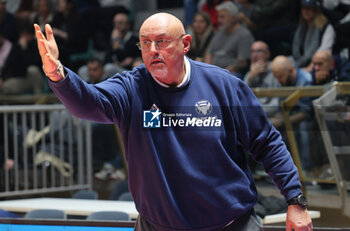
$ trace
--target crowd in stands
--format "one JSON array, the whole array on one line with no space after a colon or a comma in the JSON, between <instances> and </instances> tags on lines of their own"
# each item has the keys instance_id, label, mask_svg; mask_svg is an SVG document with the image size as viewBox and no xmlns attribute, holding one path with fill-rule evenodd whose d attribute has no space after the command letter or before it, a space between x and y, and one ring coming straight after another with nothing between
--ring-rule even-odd
<instances>
[{"instance_id":1,"label":"crowd in stands","mask_svg":"<svg viewBox=\"0 0 350 231\"><path fill-rule=\"evenodd\" d=\"M243 80L252 88L274 88L288 86L300 87L326 84L335 81L350 81L349 64L349 35L345 28L349 28L350 14L350 6L346 1L310 0L282 0L278 1L268 0L209 0L195 2L198 10L193 16L193 24L186 26L195 40L188 57L216 65L226 69ZM312 108L312 97L303 97L296 105L291 112L290 118L296 138L302 165L307 177L316 177L314 169L328 164L327 157L318 156L316 162L310 153L314 151L316 143L310 142L309 131L317 123ZM284 121L279 106L282 99L261 97L259 100L272 124L284 134ZM198 28L198 23L202 19L202 27ZM214 31L214 35L209 38L210 31ZM208 18L212 19L212 23L207 23ZM321 164L320 159L325 160ZM208 38L212 39L208 43ZM186 19L190 18L187 14Z\"/></svg>"},{"instance_id":2,"label":"crowd in stands","mask_svg":"<svg viewBox=\"0 0 350 231\"><path fill-rule=\"evenodd\" d=\"M76 71L97 53L104 64L111 64L107 72L110 76L121 71L131 69L134 61L141 54L135 44L138 40L138 36L132 33L132 23L134 12L132 1L123 1L93 0L86 1L70 0L0 0L0 94L38 94L48 90L44 82L45 78L41 66L41 62L34 38L33 23L37 24L43 29L45 24L51 24L57 44L60 48L60 60L65 65Z\"/></svg>"},{"instance_id":3,"label":"crowd in stands","mask_svg":"<svg viewBox=\"0 0 350 231\"><path fill-rule=\"evenodd\" d=\"M185 28L192 36L191 48L187 55L189 58L222 67L240 78L252 88L274 88L288 86L308 86L326 84L333 81L350 81L349 53L350 49L350 5L348 1L316 0L185 0ZM77 72L87 82L96 83L125 70L130 70L141 63L141 53L136 45L138 41L137 28L132 28L135 17L134 1L82 0L13 0L0 0L0 94L44 93L45 89L44 75L33 35L32 24L37 23L42 29L46 23L51 24L60 52L60 59L63 64ZM299 145L303 146L301 157L304 169L310 172L313 168L310 154L308 136L306 127L315 122L310 98L303 98L293 110L291 120L298 134ZM283 121L279 107L280 98L259 98L260 102L271 121L278 129L283 130ZM98 176L109 177L102 172ZM106 162L111 163L115 160L111 158ZM109 172L112 167L106 165ZM117 166L121 166L119 159Z\"/></svg>"}]
</instances>

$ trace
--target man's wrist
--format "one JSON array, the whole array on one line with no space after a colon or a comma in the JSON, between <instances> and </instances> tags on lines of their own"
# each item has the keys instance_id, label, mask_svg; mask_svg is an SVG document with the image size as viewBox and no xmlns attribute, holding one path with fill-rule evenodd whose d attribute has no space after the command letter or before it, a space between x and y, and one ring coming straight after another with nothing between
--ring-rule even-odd
<instances>
[{"instance_id":1,"label":"man's wrist","mask_svg":"<svg viewBox=\"0 0 350 231\"><path fill-rule=\"evenodd\" d=\"M307 209L308 203L306 198L303 194L299 194L299 195L288 200L287 203L289 205L298 205L305 209L306 207Z\"/></svg>"},{"instance_id":2,"label":"man's wrist","mask_svg":"<svg viewBox=\"0 0 350 231\"><path fill-rule=\"evenodd\" d=\"M64 69L60 61L58 59L58 65L55 71L51 72L46 72L43 66L43 70L46 76L48 77L53 81L58 81L64 78L65 77L64 70Z\"/></svg>"}]
</instances>

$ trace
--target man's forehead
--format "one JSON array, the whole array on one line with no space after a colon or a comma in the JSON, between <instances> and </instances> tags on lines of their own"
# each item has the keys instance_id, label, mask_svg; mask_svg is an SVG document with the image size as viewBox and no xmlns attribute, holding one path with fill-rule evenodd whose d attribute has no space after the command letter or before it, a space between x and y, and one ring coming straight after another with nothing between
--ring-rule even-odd
<instances>
[{"instance_id":1,"label":"man's forehead","mask_svg":"<svg viewBox=\"0 0 350 231\"><path fill-rule=\"evenodd\" d=\"M143 24L141 26L139 33L140 35L155 36L161 36L161 34L165 34L171 36L177 32L181 30L184 30L182 23L175 17L169 14L164 13L160 13L149 17L149 18L145 20Z\"/></svg>"},{"instance_id":2,"label":"man's forehead","mask_svg":"<svg viewBox=\"0 0 350 231\"><path fill-rule=\"evenodd\" d=\"M140 33L140 37L141 39L146 38L154 37L156 38L161 37L165 37L170 36L166 33L159 33L152 32L148 33Z\"/></svg>"}]
</instances>

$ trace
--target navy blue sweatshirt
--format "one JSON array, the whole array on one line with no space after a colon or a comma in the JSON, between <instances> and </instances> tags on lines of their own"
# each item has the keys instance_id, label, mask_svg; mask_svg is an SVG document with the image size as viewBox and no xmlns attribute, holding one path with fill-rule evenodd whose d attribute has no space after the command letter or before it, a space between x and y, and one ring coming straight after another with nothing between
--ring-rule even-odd
<instances>
[{"instance_id":1,"label":"navy blue sweatshirt","mask_svg":"<svg viewBox=\"0 0 350 231\"><path fill-rule=\"evenodd\" d=\"M297 169L278 132L267 119L258 101L246 84L223 69L210 65L190 60L191 69L190 80L185 86L178 88L166 88L156 83L143 64L131 71L124 72L95 85L89 85L68 69L66 78L57 83L50 82L51 88L72 114L80 118L105 123L116 123L121 130L129 172L129 183L136 207L140 214L159 231L175 230L214 230L223 226L252 208L257 200L257 193L251 172L249 170L245 157L237 147L241 146L252 154L255 160L261 162L287 200L301 193ZM147 128L148 125L159 126L158 128ZM148 111L155 108L159 111Z\"/></svg>"}]
</instances>

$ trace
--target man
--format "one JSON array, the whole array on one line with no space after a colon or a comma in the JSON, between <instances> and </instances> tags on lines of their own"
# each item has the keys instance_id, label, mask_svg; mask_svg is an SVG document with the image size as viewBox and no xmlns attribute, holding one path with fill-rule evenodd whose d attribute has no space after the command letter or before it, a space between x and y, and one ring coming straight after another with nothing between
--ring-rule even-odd
<instances>
[{"instance_id":1,"label":"man","mask_svg":"<svg viewBox=\"0 0 350 231\"><path fill-rule=\"evenodd\" d=\"M139 41L137 37L131 30L131 25L129 21L127 13L117 13L113 19L113 23L114 27L111 34L111 38L110 45L106 52L105 63L113 63L119 70L117 68L116 72L120 72L120 69L131 69L132 65L136 58L140 56L140 52L135 44Z\"/></svg>"},{"instance_id":2,"label":"man","mask_svg":"<svg viewBox=\"0 0 350 231\"><path fill-rule=\"evenodd\" d=\"M257 41L252 44L251 49L251 59L250 70L245 76L244 80L250 88L274 88L278 86L278 82L273 75L270 69L270 52L268 46L265 42L261 41ZM262 97L258 99L262 105L264 110L268 117L273 116L277 111L279 107L279 101L277 97L273 98L269 97Z\"/></svg>"},{"instance_id":3,"label":"man","mask_svg":"<svg viewBox=\"0 0 350 231\"><path fill-rule=\"evenodd\" d=\"M339 58L335 59L332 54L329 50L321 50L316 52L313 56L312 61L313 69L311 73L312 75L314 85L318 85L325 84L332 81L350 81L350 64L348 60Z\"/></svg>"},{"instance_id":4,"label":"man","mask_svg":"<svg viewBox=\"0 0 350 231\"><path fill-rule=\"evenodd\" d=\"M78 117L106 123L116 123L122 133L129 173L129 183L136 207L140 215L136 222L135 230L226 230L260 230L252 209L257 200L257 193L244 156L236 149L239 142L254 155L256 159L262 162L281 190L286 199L290 202L287 219L288 230L311 230L312 224L302 199L297 170L277 131L268 122L257 100L247 86L228 72L220 68L191 60L184 56L190 48L191 36L185 33L184 27L179 19L167 13L157 13L144 20L139 32L140 42L144 64L128 72L124 72L96 85L88 85L67 68L63 68L58 59L58 51L49 25L46 26L47 40L42 34L39 27L35 27L45 72L50 79L50 87L71 112Z\"/></svg>"},{"instance_id":5,"label":"man","mask_svg":"<svg viewBox=\"0 0 350 231\"><path fill-rule=\"evenodd\" d=\"M293 109L291 113L290 120L293 126L298 132L297 138L299 146L303 148L300 149L301 161L306 174L311 173L312 164L310 159L309 144L309 139L308 128L310 125L310 117L312 110L312 102L310 97L304 97L299 100ZM299 68L294 68L293 63L285 56L277 56L272 62L271 66L271 70L275 77L278 81L281 86L299 86L297 87L312 86L312 79L310 73L303 70ZM281 114L277 114L273 117L270 120L274 126L278 129L282 128L283 123L283 119Z\"/></svg>"},{"instance_id":6,"label":"man","mask_svg":"<svg viewBox=\"0 0 350 231\"><path fill-rule=\"evenodd\" d=\"M31 30L24 26L22 29L18 43L12 43L4 37L2 31L0 31L0 94L25 94L23 93L39 94L43 92L44 80L42 74L39 55L37 53L37 45L35 41L34 36Z\"/></svg>"},{"instance_id":7,"label":"man","mask_svg":"<svg viewBox=\"0 0 350 231\"><path fill-rule=\"evenodd\" d=\"M122 71L115 72L115 68L109 68L111 64L109 64L103 65L101 61L96 58L92 58L88 60L86 65L81 66L77 71L79 75L84 81L95 84L104 80L110 77L116 73L121 73Z\"/></svg>"},{"instance_id":8,"label":"man","mask_svg":"<svg viewBox=\"0 0 350 231\"><path fill-rule=\"evenodd\" d=\"M89 82L93 84L96 84L104 80L105 78L105 72L103 67L102 62L97 59L92 59L87 62L88 75L89 77Z\"/></svg>"},{"instance_id":9,"label":"man","mask_svg":"<svg viewBox=\"0 0 350 231\"><path fill-rule=\"evenodd\" d=\"M254 41L253 37L249 30L245 27L240 25L237 16L239 12L237 7L233 3L229 1L225 1L216 7L217 11L218 11L219 31L215 34L208 52L205 59L205 63L213 64L226 69L235 74L241 77L248 67L248 60L250 56L250 52L249 50L251 45Z\"/></svg>"}]
</instances>

